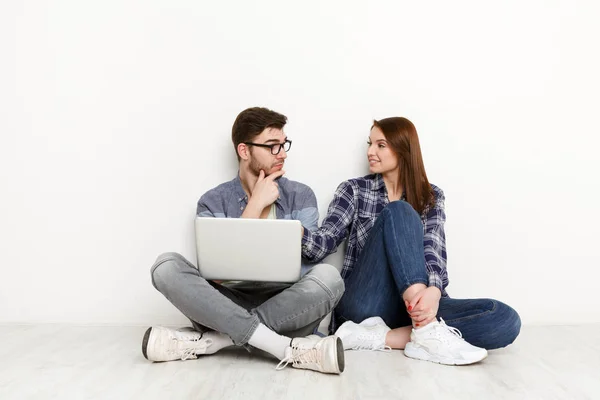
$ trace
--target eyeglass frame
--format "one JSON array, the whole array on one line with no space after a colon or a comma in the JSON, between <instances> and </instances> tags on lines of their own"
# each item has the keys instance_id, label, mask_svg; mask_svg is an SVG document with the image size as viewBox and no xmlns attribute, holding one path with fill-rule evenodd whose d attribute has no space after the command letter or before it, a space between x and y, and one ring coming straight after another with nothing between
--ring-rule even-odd
<instances>
[{"instance_id":1,"label":"eyeglass frame","mask_svg":"<svg viewBox=\"0 0 600 400\"><path fill-rule=\"evenodd\" d=\"M289 143L289 147L286 151L286 153L291 149L292 141L287 139L282 143L270 144L262 144L250 142L243 142L243 144L266 148L270 148L270 151L272 155L278 155L287 143ZM275 154L274 152L274 148L279 145L279 149Z\"/></svg>"}]
</instances>

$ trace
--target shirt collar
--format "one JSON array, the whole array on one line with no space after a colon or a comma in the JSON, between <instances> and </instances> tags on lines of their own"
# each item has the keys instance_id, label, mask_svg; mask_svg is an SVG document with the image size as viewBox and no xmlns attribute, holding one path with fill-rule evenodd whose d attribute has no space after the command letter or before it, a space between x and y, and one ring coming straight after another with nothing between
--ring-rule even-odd
<instances>
[{"instance_id":1,"label":"shirt collar","mask_svg":"<svg viewBox=\"0 0 600 400\"><path fill-rule=\"evenodd\" d=\"M387 192L383 179L381 174L376 174L374 175L373 186L373 190Z\"/></svg>"},{"instance_id":2,"label":"shirt collar","mask_svg":"<svg viewBox=\"0 0 600 400\"><path fill-rule=\"evenodd\" d=\"M385 183L381 174L375 174L373 181L373 190L376 191L380 192L380 194L384 197L386 202L388 201L387 188L385 187ZM405 190L402 194L401 199L402 200L406 201L406 194Z\"/></svg>"},{"instance_id":3,"label":"shirt collar","mask_svg":"<svg viewBox=\"0 0 600 400\"><path fill-rule=\"evenodd\" d=\"M232 182L236 199L239 203L243 202L247 202L248 198L248 197L243 188L239 176L239 170Z\"/></svg>"}]
</instances>

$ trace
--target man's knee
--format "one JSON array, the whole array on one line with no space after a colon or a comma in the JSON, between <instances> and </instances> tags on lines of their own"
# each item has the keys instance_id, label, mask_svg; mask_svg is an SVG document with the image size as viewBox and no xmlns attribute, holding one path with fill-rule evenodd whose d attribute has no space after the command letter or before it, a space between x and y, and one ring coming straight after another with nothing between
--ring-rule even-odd
<instances>
[{"instance_id":1,"label":"man's knee","mask_svg":"<svg viewBox=\"0 0 600 400\"><path fill-rule=\"evenodd\" d=\"M318 283L327 293L335 304L337 304L343 295L345 288L344 282L338 270L334 266L327 264L318 264L312 268L312 269L309 273L310 277Z\"/></svg>"},{"instance_id":2,"label":"man's knee","mask_svg":"<svg viewBox=\"0 0 600 400\"><path fill-rule=\"evenodd\" d=\"M183 267L187 266L187 262L185 261L184 257L177 253L164 253L159 255L151 268L151 280L154 287L161 292L166 288L173 279L173 275L180 273Z\"/></svg>"}]
</instances>

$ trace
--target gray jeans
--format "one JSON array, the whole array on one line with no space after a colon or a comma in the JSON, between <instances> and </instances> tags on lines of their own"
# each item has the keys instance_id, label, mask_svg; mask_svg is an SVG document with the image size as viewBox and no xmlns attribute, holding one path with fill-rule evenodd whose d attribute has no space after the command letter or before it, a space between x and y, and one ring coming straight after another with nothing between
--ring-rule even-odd
<instances>
[{"instance_id":1,"label":"gray jeans","mask_svg":"<svg viewBox=\"0 0 600 400\"><path fill-rule=\"evenodd\" d=\"M312 333L322 320L338 303L344 293L344 283L336 268L327 264L320 264L315 266L295 284L243 282L229 285L221 285L203 278L196 267L178 253L166 253L159 256L151 269L152 284L160 292L191 321L195 329L201 331L214 330L229 335L236 345L245 345L260 322L277 333L291 337L307 336Z\"/></svg>"}]
</instances>

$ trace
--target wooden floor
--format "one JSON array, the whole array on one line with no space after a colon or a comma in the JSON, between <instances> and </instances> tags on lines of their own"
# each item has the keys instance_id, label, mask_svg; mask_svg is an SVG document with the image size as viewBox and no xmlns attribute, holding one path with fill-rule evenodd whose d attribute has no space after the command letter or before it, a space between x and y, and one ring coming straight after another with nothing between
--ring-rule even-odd
<instances>
[{"instance_id":1,"label":"wooden floor","mask_svg":"<svg viewBox=\"0 0 600 400\"><path fill-rule=\"evenodd\" d=\"M240 349L228 350L197 360L153 364L145 360L141 353L141 340L146 327L107 327L41 325L37 326L0 326L0 399L262 399L494 399L600 399L600 325L569 327L524 327L521 335L514 345L506 349L491 352L489 357L480 364L463 367L451 367L407 359L399 350L391 353L359 351L346 351L346 371L340 376L326 375L289 367L282 371L275 371L276 362L269 358L252 356Z\"/></svg>"}]
</instances>

